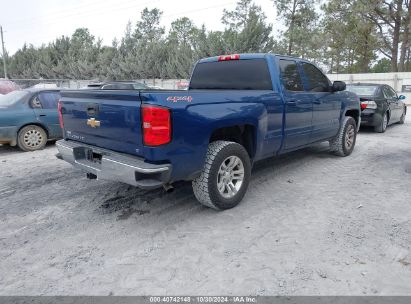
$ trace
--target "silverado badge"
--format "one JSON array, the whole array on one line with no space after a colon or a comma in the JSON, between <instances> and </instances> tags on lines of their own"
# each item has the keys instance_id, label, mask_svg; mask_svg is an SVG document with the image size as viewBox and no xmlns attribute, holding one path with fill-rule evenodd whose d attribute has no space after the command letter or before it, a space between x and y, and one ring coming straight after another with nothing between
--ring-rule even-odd
<instances>
[{"instance_id":1,"label":"silverado badge","mask_svg":"<svg viewBox=\"0 0 411 304\"><path fill-rule=\"evenodd\" d=\"M93 128L100 127L100 121L95 119L96 118L91 118L87 120L87 125L91 126Z\"/></svg>"}]
</instances>

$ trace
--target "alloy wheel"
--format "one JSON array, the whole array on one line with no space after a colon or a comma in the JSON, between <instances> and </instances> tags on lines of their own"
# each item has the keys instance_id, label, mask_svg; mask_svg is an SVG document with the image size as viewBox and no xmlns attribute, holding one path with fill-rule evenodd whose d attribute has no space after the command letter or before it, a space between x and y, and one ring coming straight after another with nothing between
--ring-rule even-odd
<instances>
[{"instance_id":1,"label":"alloy wheel","mask_svg":"<svg viewBox=\"0 0 411 304\"><path fill-rule=\"evenodd\" d=\"M217 176L217 188L220 194L225 198L231 198L235 196L241 188L244 178L244 166L242 161L239 157L235 156L230 156L225 159L220 166Z\"/></svg>"}]
</instances>

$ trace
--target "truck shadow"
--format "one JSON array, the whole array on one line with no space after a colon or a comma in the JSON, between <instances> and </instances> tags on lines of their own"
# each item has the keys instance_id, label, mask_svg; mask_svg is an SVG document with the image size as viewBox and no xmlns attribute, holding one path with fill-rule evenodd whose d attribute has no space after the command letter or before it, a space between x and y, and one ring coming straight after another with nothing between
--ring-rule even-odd
<instances>
[{"instance_id":1,"label":"truck shadow","mask_svg":"<svg viewBox=\"0 0 411 304\"><path fill-rule=\"evenodd\" d=\"M167 222L167 215L173 214L173 219L177 212L183 220L188 214L201 212L212 213L219 212L212 209L204 207L198 203L192 191L191 182L179 182L174 184L174 192L168 193L161 188L152 190L143 190L127 185L115 183L110 185L106 194L103 198L100 197L96 199L97 212L105 214L112 214L117 216L117 220L126 220L133 218L147 219L153 216L160 217ZM249 191L252 191L256 183L273 178L280 174L288 175L292 174L293 170L298 170L301 164L311 159L321 157L337 157L330 154L328 144L320 144L280 156L274 157L255 163L251 177Z\"/></svg>"},{"instance_id":2,"label":"truck shadow","mask_svg":"<svg viewBox=\"0 0 411 304\"><path fill-rule=\"evenodd\" d=\"M361 126L359 132L359 134L373 134L371 133L379 134L379 133L374 131L374 127L366 126Z\"/></svg>"},{"instance_id":3,"label":"truck shadow","mask_svg":"<svg viewBox=\"0 0 411 304\"><path fill-rule=\"evenodd\" d=\"M360 134L373 134L380 135L385 134L374 131L374 127L366 126L361 126L359 133ZM386 130L385 133L390 132L396 130L396 131L403 126L403 125L395 123L391 125L388 125Z\"/></svg>"}]
</instances>

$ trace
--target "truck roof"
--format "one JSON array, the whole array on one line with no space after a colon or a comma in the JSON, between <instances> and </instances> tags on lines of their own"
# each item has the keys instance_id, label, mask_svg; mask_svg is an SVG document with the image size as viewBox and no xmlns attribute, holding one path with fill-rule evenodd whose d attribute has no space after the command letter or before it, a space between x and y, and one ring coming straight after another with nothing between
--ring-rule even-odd
<instances>
[{"instance_id":1,"label":"truck roof","mask_svg":"<svg viewBox=\"0 0 411 304\"><path fill-rule=\"evenodd\" d=\"M266 57L267 56L278 56L285 57L298 60L304 60L304 59L297 57L285 55L270 53L239 53L241 54L236 54L234 55L239 55L239 59L261 59ZM229 56L232 54L228 54L224 55L216 56L211 57L203 58L198 61L198 63L211 62L219 61L217 60L221 56Z\"/></svg>"}]
</instances>

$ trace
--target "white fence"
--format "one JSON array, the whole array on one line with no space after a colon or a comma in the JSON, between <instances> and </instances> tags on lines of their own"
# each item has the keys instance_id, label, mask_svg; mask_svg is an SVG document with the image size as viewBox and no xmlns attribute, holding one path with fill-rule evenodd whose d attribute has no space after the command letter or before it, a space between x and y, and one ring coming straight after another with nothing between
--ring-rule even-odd
<instances>
[{"instance_id":1,"label":"white fence","mask_svg":"<svg viewBox=\"0 0 411 304\"><path fill-rule=\"evenodd\" d=\"M85 87L90 84L100 82L96 80L80 80L58 79L10 79L17 83L20 87L24 88L36 86L35 87L53 88L54 87L70 89L80 89ZM134 81L141 82L147 84L147 85L164 89L184 89L188 84L188 80L182 79L135 79Z\"/></svg>"},{"instance_id":2,"label":"white fence","mask_svg":"<svg viewBox=\"0 0 411 304\"><path fill-rule=\"evenodd\" d=\"M345 81L347 84L360 82L367 83L372 83L387 84L394 88L397 92L406 96L406 100L408 104L411 104L411 72L400 72L396 73L378 73L356 74L329 74L327 75L332 81L336 80ZM27 87L35 85L54 85L58 87L76 89L82 88L88 85L88 84L98 82L94 80L78 80L56 79L49 80L35 79L15 79L14 81L23 87ZM150 86L153 86L165 89L183 89L189 80L184 79L136 79L135 81L143 82Z\"/></svg>"}]
</instances>

